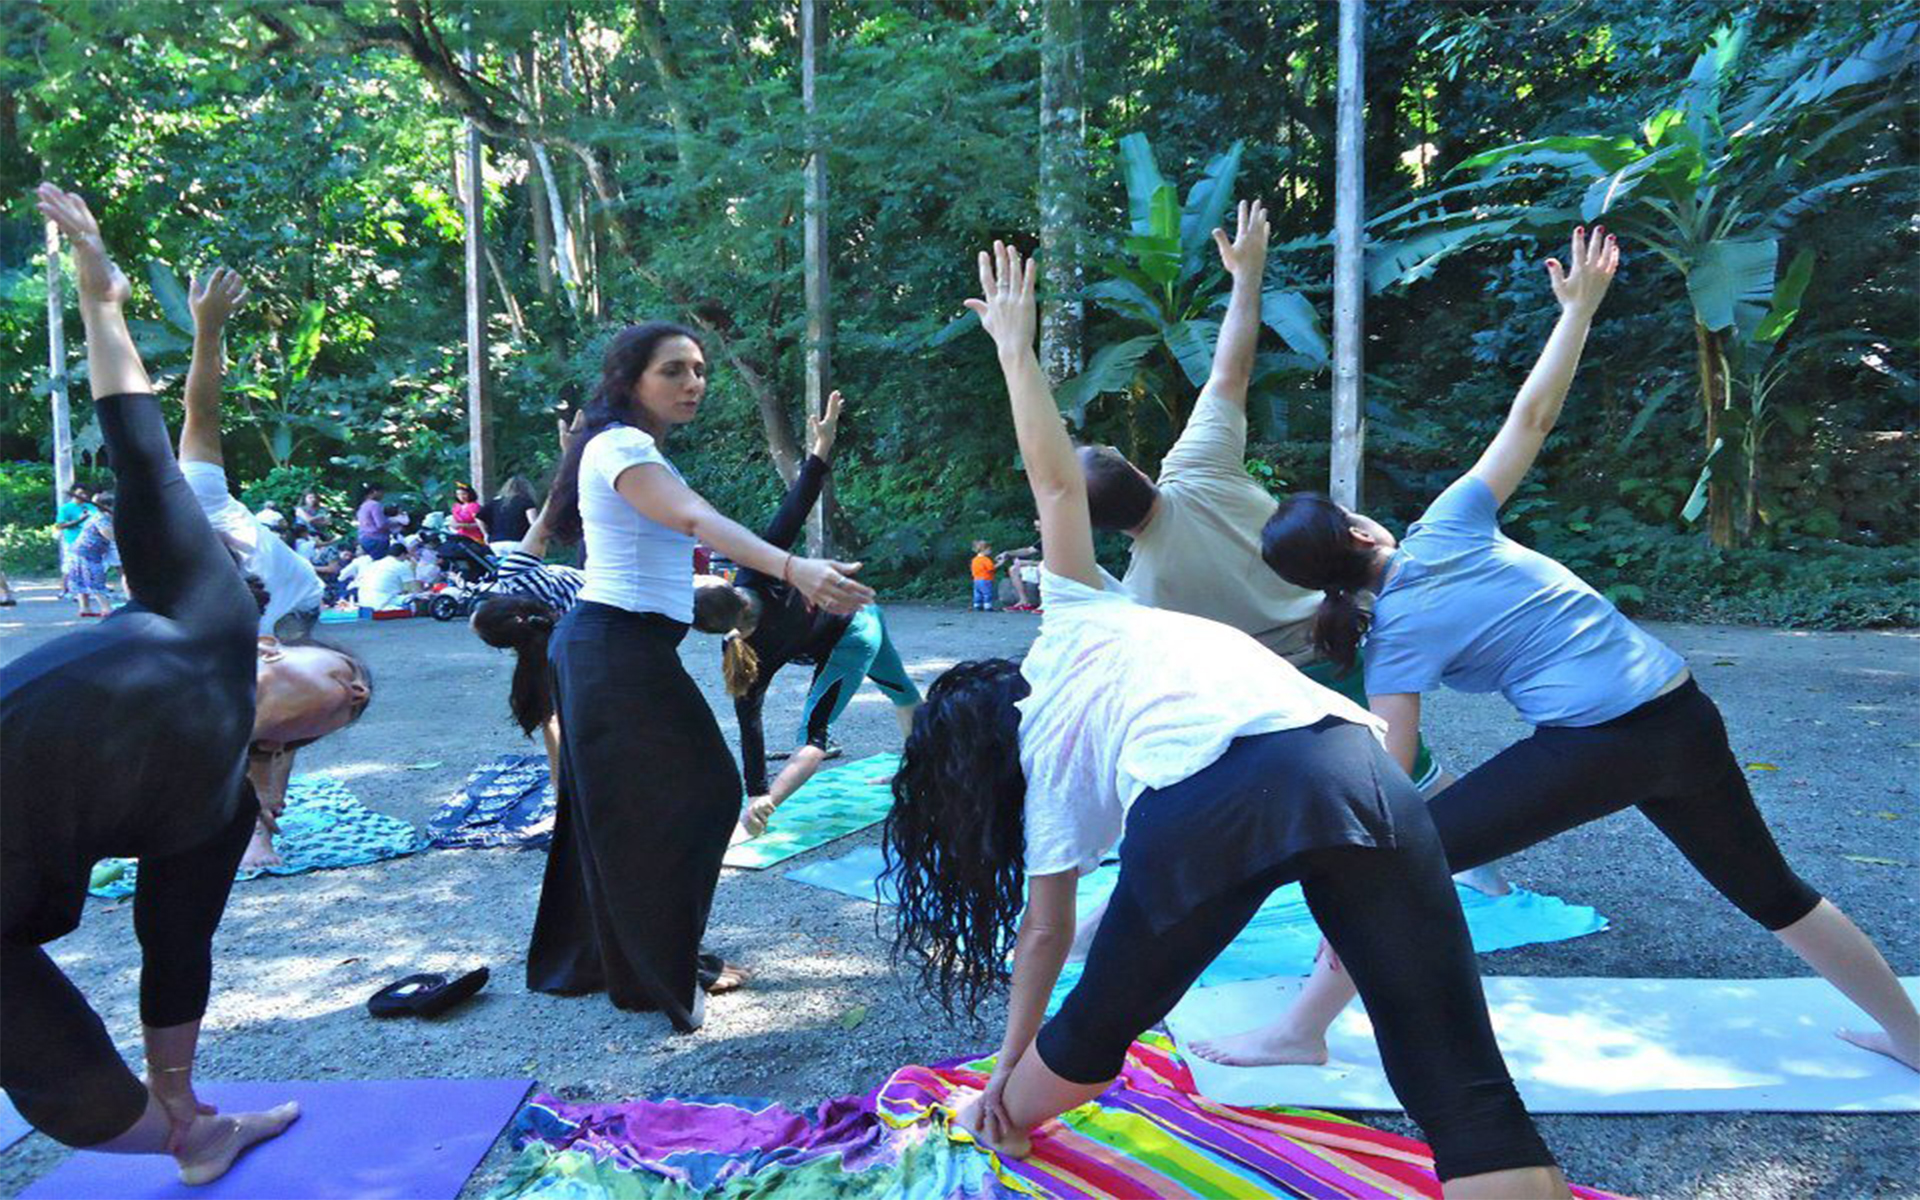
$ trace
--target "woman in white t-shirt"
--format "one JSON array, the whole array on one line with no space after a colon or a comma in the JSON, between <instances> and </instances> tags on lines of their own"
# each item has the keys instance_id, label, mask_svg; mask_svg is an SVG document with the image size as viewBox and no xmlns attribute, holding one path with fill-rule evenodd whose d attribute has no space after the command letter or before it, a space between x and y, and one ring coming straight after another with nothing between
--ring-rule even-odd
<instances>
[{"instance_id":1,"label":"woman in white t-shirt","mask_svg":"<svg viewBox=\"0 0 1920 1200\"><path fill-rule=\"evenodd\" d=\"M586 539L586 578L575 607L554 627L549 644L555 711L561 729L556 827L528 956L528 987L561 995L604 990L620 1009L663 1012L682 1033L697 1029L705 1019L696 961L721 863L741 806L741 782L730 749L708 704L681 664L676 650L693 617L692 549L699 540L753 570L786 580L822 609L850 613L872 599L872 591L849 577L859 565L804 558L773 547L716 511L685 484L660 447L673 429L694 419L707 386L707 365L697 334L676 324L653 322L626 328L609 343L581 435L563 459L547 509L549 528L561 540Z\"/></svg>"},{"instance_id":2,"label":"woman in white t-shirt","mask_svg":"<svg viewBox=\"0 0 1920 1200\"><path fill-rule=\"evenodd\" d=\"M930 990L969 1010L1010 979L1008 1025L988 1087L956 1119L998 1151L1024 1156L1034 1127L1100 1094L1118 1075L1131 1042L1163 1017L1280 884L1299 879L1313 913L1365 996L1395 1093L1429 1138L1447 1197L1569 1195L1520 1101L1494 1040L1457 896L1420 794L1384 752L1381 723L1226 624L1140 605L1101 586L1082 474L1034 350L1033 266L997 244L994 262L981 255L982 300L967 301L998 345L1020 449L1041 519L1042 631L1024 661L962 662L933 683L907 744L883 838L898 903L896 952L918 961ZM1120 877L1075 989L1043 1025L1046 1003L1075 937L1075 882L1119 842Z\"/></svg>"}]
</instances>

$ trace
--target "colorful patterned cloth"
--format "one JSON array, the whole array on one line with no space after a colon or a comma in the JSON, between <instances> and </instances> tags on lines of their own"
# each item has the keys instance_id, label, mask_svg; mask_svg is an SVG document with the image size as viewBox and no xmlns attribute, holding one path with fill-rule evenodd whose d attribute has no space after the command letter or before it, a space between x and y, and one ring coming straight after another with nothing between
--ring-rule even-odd
<instances>
[{"instance_id":1,"label":"colorful patterned cloth","mask_svg":"<svg viewBox=\"0 0 1920 1200\"><path fill-rule=\"evenodd\" d=\"M726 866L755 869L767 867L884 820L893 800L889 784L900 763L898 754L881 754L820 772L784 803L772 818L765 834L730 846L723 861Z\"/></svg>"},{"instance_id":2,"label":"colorful patterned cloth","mask_svg":"<svg viewBox=\"0 0 1920 1200\"><path fill-rule=\"evenodd\" d=\"M282 865L236 872L236 881L247 881L265 874L292 875L320 869L360 865L412 854L427 844L409 822L373 812L360 803L344 785L322 774L296 777L289 783L286 808L279 819L280 833L275 844L283 860ZM137 859L104 859L93 868L91 894L105 898L118 898L133 894L137 881Z\"/></svg>"},{"instance_id":3,"label":"colorful patterned cloth","mask_svg":"<svg viewBox=\"0 0 1920 1200\"><path fill-rule=\"evenodd\" d=\"M544 754L503 753L476 768L464 784L428 822L428 840L436 848L546 847L551 842L557 803Z\"/></svg>"},{"instance_id":4,"label":"colorful patterned cloth","mask_svg":"<svg viewBox=\"0 0 1920 1200\"><path fill-rule=\"evenodd\" d=\"M1187 1069L1167 1039L1150 1033L1134 1045L1120 1081L1103 1096L1035 1132L1033 1156L1015 1162L984 1151L947 1119L986 1082L992 1059L901 1069L873 1094L827 1102L810 1118L766 1102L717 1097L637 1101L616 1105L571 1105L542 1094L517 1117L513 1136L523 1156L489 1200L678 1200L695 1196L821 1200L890 1197L923 1200L1022 1195L1064 1200L1121 1197L1268 1196L1318 1200L1409 1200L1441 1196L1426 1145L1323 1112L1227 1107L1199 1097ZM1607 1200L1608 1193L1575 1187L1581 1200Z\"/></svg>"}]
</instances>

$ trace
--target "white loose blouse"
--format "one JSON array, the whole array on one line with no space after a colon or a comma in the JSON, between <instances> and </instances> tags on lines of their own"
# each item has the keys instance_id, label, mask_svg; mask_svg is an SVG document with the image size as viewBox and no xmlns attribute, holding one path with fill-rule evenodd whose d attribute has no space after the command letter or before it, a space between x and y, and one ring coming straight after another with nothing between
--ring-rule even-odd
<instances>
[{"instance_id":1,"label":"white loose blouse","mask_svg":"<svg viewBox=\"0 0 1920 1200\"><path fill-rule=\"evenodd\" d=\"M641 515L615 488L620 477L628 468L656 463L682 478L648 433L631 426L615 424L590 439L582 455L579 476L579 504L586 548L585 581L578 598L635 612L655 612L686 624L692 621L692 555L696 539Z\"/></svg>"},{"instance_id":2,"label":"white loose blouse","mask_svg":"<svg viewBox=\"0 0 1920 1200\"><path fill-rule=\"evenodd\" d=\"M1311 726L1331 715L1367 727L1384 743L1385 723L1344 697L1313 682L1247 634L1211 620L1140 605L1118 590L1094 588L1042 569L1041 587L1044 609L1041 630L1020 668L1032 692L1019 702L1021 762L1026 779L1024 864L1029 875L1092 871L1121 838L1128 809L1145 790L1169 787L1198 773L1220 758L1236 738Z\"/></svg>"}]
</instances>

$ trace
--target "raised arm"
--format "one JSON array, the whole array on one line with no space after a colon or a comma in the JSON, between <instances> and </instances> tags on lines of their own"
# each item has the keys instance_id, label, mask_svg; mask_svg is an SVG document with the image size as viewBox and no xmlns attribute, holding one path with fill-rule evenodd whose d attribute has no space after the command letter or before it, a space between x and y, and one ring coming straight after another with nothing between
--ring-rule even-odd
<instances>
[{"instance_id":1,"label":"raised arm","mask_svg":"<svg viewBox=\"0 0 1920 1200\"><path fill-rule=\"evenodd\" d=\"M225 371L224 328L231 314L246 297L248 288L237 273L223 267L191 282L189 304L195 326L191 361L185 389L184 414L179 446L179 457L182 462L196 461L223 465L220 425L220 410Z\"/></svg>"},{"instance_id":2,"label":"raised arm","mask_svg":"<svg viewBox=\"0 0 1920 1200\"><path fill-rule=\"evenodd\" d=\"M131 296L130 284L108 256L97 222L83 199L49 184L41 184L36 191L36 206L43 215L54 222L72 245L80 312L85 330L90 388L95 399L121 394L151 394L151 384L124 319L124 306Z\"/></svg>"},{"instance_id":3,"label":"raised arm","mask_svg":"<svg viewBox=\"0 0 1920 1200\"><path fill-rule=\"evenodd\" d=\"M829 473L839 420L844 402L842 394L836 390L828 396L825 414L809 414L810 455L803 462L780 507L762 534L763 540L783 549L790 549L803 529L807 518L818 501Z\"/></svg>"},{"instance_id":4,"label":"raised arm","mask_svg":"<svg viewBox=\"0 0 1920 1200\"><path fill-rule=\"evenodd\" d=\"M965 301L994 340L1007 386L1017 440L1039 516L1044 565L1050 572L1097 589L1103 588L1096 562L1083 473L1034 348L1036 320L1034 265L1012 248L996 241L992 254L981 252L978 265L983 298Z\"/></svg>"},{"instance_id":5,"label":"raised arm","mask_svg":"<svg viewBox=\"0 0 1920 1200\"><path fill-rule=\"evenodd\" d=\"M1545 263L1562 313L1532 371L1522 386L1501 429L1469 473L1484 482L1503 505L1532 466L1556 422L1578 366L1593 317L1618 268L1620 257L1616 239L1597 226L1590 234L1577 227L1572 236L1568 268L1554 258Z\"/></svg>"},{"instance_id":6,"label":"raised arm","mask_svg":"<svg viewBox=\"0 0 1920 1200\"><path fill-rule=\"evenodd\" d=\"M1237 208L1236 234L1230 241L1222 228L1212 231L1223 264L1233 280L1228 308L1221 325L1209 377L1204 390L1221 396L1241 408L1245 408L1261 323L1262 287L1269 240L1269 223L1261 201L1242 201Z\"/></svg>"}]
</instances>

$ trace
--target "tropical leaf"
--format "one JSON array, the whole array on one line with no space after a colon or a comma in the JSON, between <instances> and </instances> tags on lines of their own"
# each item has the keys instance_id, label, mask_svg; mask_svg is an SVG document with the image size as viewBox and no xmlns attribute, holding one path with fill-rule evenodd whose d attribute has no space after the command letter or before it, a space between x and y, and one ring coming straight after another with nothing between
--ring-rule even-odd
<instances>
[{"instance_id":1,"label":"tropical leaf","mask_svg":"<svg viewBox=\"0 0 1920 1200\"><path fill-rule=\"evenodd\" d=\"M1760 241L1721 240L1709 243L1695 254L1687 274L1687 288L1699 324L1712 331L1728 329L1736 324L1738 306L1763 304L1773 291L1778 254L1778 241L1768 239Z\"/></svg>"},{"instance_id":2,"label":"tropical leaf","mask_svg":"<svg viewBox=\"0 0 1920 1200\"><path fill-rule=\"evenodd\" d=\"M1697 144L1687 135L1669 141L1620 170L1594 180L1587 189L1581 205L1581 220L1591 222L1604 215L1630 196L1643 183L1651 179L1659 179L1675 188L1692 188L1705 172L1707 164Z\"/></svg>"},{"instance_id":3,"label":"tropical leaf","mask_svg":"<svg viewBox=\"0 0 1920 1200\"><path fill-rule=\"evenodd\" d=\"M323 301L313 300L303 306L288 354L288 367L290 378L297 383L305 379L322 346L326 306Z\"/></svg>"},{"instance_id":4,"label":"tropical leaf","mask_svg":"<svg viewBox=\"0 0 1920 1200\"><path fill-rule=\"evenodd\" d=\"M1716 438L1702 467L1696 482L1681 511L1681 518L1688 523L1696 521L1707 505L1713 471L1713 461L1724 445L1724 439Z\"/></svg>"},{"instance_id":5,"label":"tropical leaf","mask_svg":"<svg viewBox=\"0 0 1920 1200\"><path fill-rule=\"evenodd\" d=\"M1914 169L1906 168L1884 168L1854 173L1822 182L1806 189L1782 204L1770 215L1762 227L1765 232L1777 235L1786 232L1798 218L1810 210L1823 204L1836 195L1876 179Z\"/></svg>"},{"instance_id":6,"label":"tropical leaf","mask_svg":"<svg viewBox=\"0 0 1920 1200\"><path fill-rule=\"evenodd\" d=\"M1088 287L1084 294L1088 300L1109 311L1154 326L1162 325L1165 321L1158 298L1131 279L1114 277Z\"/></svg>"},{"instance_id":7,"label":"tropical leaf","mask_svg":"<svg viewBox=\"0 0 1920 1200\"><path fill-rule=\"evenodd\" d=\"M1158 168L1151 145L1144 134L1135 131L1119 140L1119 149L1128 199L1128 207L1132 233L1136 236L1150 236L1153 232L1151 209L1154 198L1161 188L1170 186Z\"/></svg>"},{"instance_id":8,"label":"tropical leaf","mask_svg":"<svg viewBox=\"0 0 1920 1200\"><path fill-rule=\"evenodd\" d=\"M1211 373L1212 362L1221 324L1210 318L1193 318L1169 327L1164 333L1164 340L1190 382L1196 387L1204 386Z\"/></svg>"},{"instance_id":9,"label":"tropical leaf","mask_svg":"<svg viewBox=\"0 0 1920 1200\"><path fill-rule=\"evenodd\" d=\"M1210 249L1213 230L1221 226L1226 214L1233 206L1234 189L1242 158L1243 143L1237 140L1226 152L1213 158L1188 193L1181 215L1180 235L1185 272L1190 275L1202 269Z\"/></svg>"},{"instance_id":10,"label":"tropical leaf","mask_svg":"<svg viewBox=\"0 0 1920 1200\"><path fill-rule=\"evenodd\" d=\"M1261 320L1280 337L1299 356L1316 364L1316 369L1324 369L1330 361L1330 347L1317 310L1307 298L1294 290L1270 289L1261 294Z\"/></svg>"},{"instance_id":11,"label":"tropical leaf","mask_svg":"<svg viewBox=\"0 0 1920 1200\"><path fill-rule=\"evenodd\" d=\"M1123 244L1126 251L1134 256L1140 271L1157 285L1167 287L1178 282L1182 274L1181 248L1178 234L1179 216L1177 194L1170 185L1164 185L1153 194L1148 221L1148 232L1127 238Z\"/></svg>"},{"instance_id":12,"label":"tropical leaf","mask_svg":"<svg viewBox=\"0 0 1920 1200\"><path fill-rule=\"evenodd\" d=\"M1769 308L1750 339L1757 344L1770 346L1777 342L1793 324L1799 315L1802 298L1811 278L1815 257L1812 250L1803 248L1795 257L1785 273L1781 275L1775 287Z\"/></svg>"},{"instance_id":13,"label":"tropical leaf","mask_svg":"<svg viewBox=\"0 0 1920 1200\"><path fill-rule=\"evenodd\" d=\"M1687 126L1703 146L1711 134L1719 129L1721 100L1727 80L1730 76L1745 42L1747 22L1722 26L1712 35L1706 48L1694 63L1686 86L1684 104Z\"/></svg>"},{"instance_id":14,"label":"tropical leaf","mask_svg":"<svg viewBox=\"0 0 1920 1200\"><path fill-rule=\"evenodd\" d=\"M1467 215L1455 222L1426 230L1396 242L1380 243L1368 248L1365 268L1369 293L1377 293L1389 287L1416 281L1429 275L1442 260L1463 250L1502 238L1518 228L1533 224L1537 217L1531 212L1507 210L1508 215L1477 220Z\"/></svg>"},{"instance_id":15,"label":"tropical leaf","mask_svg":"<svg viewBox=\"0 0 1920 1200\"><path fill-rule=\"evenodd\" d=\"M1682 380L1677 377L1668 380L1648 395L1619 443L1618 450L1624 453L1640 435L1654 415L1675 395L1679 393Z\"/></svg>"},{"instance_id":16,"label":"tropical leaf","mask_svg":"<svg viewBox=\"0 0 1920 1200\"><path fill-rule=\"evenodd\" d=\"M1163 341L1158 333L1109 344L1095 352L1085 371L1060 385L1055 391L1055 403L1075 426L1083 424L1086 406L1099 395L1124 389L1131 383L1143 359Z\"/></svg>"},{"instance_id":17,"label":"tropical leaf","mask_svg":"<svg viewBox=\"0 0 1920 1200\"><path fill-rule=\"evenodd\" d=\"M1823 103L1844 91L1883 80L1910 68L1920 50L1920 23L1907 22L1875 36L1857 50L1842 57L1821 59L1773 92L1757 91L1733 118L1731 136L1738 137L1767 130L1777 120Z\"/></svg>"},{"instance_id":18,"label":"tropical leaf","mask_svg":"<svg viewBox=\"0 0 1920 1200\"><path fill-rule=\"evenodd\" d=\"M167 321L180 331L190 336L194 333L194 325L187 293L176 276L166 264L157 260L147 262L147 272L153 293Z\"/></svg>"},{"instance_id":19,"label":"tropical leaf","mask_svg":"<svg viewBox=\"0 0 1920 1200\"><path fill-rule=\"evenodd\" d=\"M1585 175L1603 175L1624 168L1643 153L1630 138L1602 136L1551 136L1499 147L1468 158L1454 168L1455 172L1538 163L1571 168Z\"/></svg>"}]
</instances>

